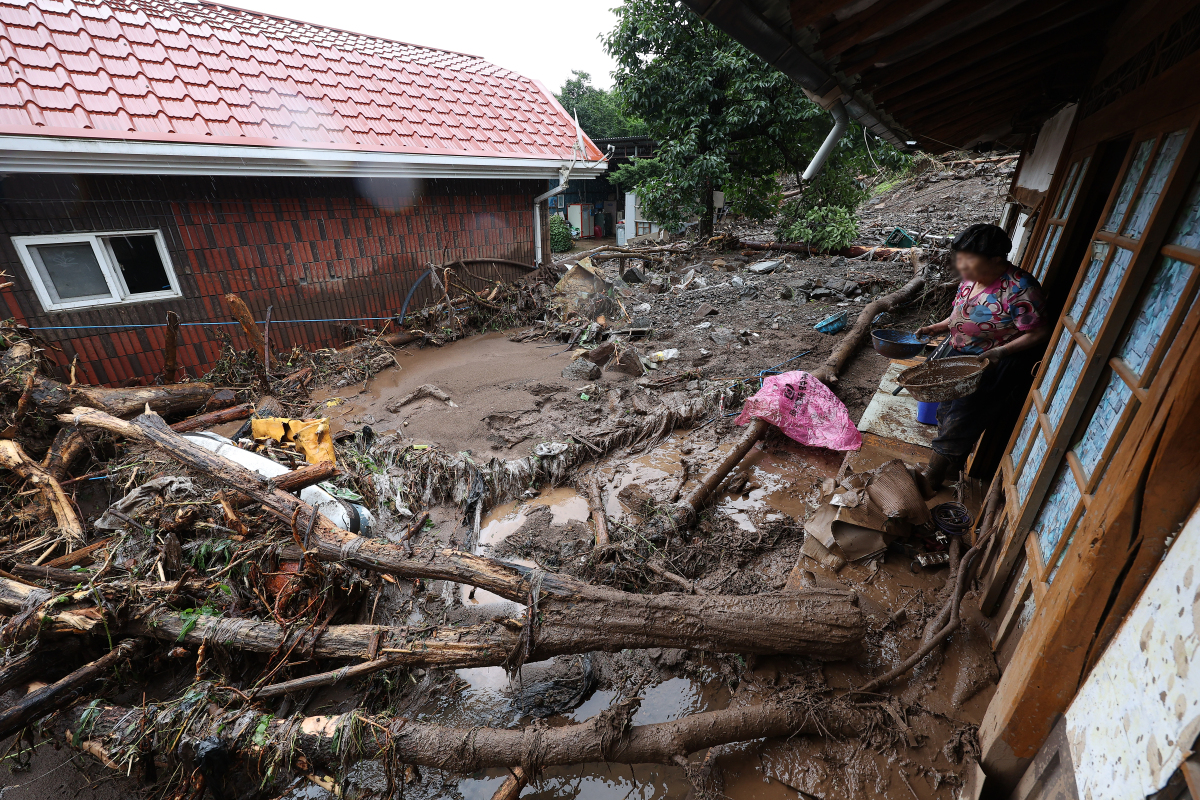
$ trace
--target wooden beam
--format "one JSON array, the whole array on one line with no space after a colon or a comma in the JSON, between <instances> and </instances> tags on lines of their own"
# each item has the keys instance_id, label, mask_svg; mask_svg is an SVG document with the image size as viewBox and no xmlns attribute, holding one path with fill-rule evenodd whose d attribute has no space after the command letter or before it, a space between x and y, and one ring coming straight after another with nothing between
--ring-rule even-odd
<instances>
[{"instance_id":1,"label":"wooden beam","mask_svg":"<svg viewBox=\"0 0 1200 800\"><path fill-rule=\"evenodd\" d=\"M793 26L797 29L801 29L805 27L816 23L831 15L846 4L846 0L792 0L789 10Z\"/></svg>"},{"instance_id":2,"label":"wooden beam","mask_svg":"<svg viewBox=\"0 0 1200 800\"><path fill-rule=\"evenodd\" d=\"M939 108L947 104L958 106L963 103L965 89L971 96L985 93L992 87L1002 87L1010 85L1024 85L1038 80L1047 70L1064 61L1077 59L1080 55L1095 49L1081 46L1064 46L1047 43L1044 49L990 72L986 81L981 83L979 74L972 71L966 71L958 77L935 84L936 88L924 93L919 88L896 98L881 107L897 119L930 108Z\"/></svg>"},{"instance_id":3,"label":"wooden beam","mask_svg":"<svg viewBox=\"0 0 1200 800\"><path fill-rule=\"evenodd\" d=\"M971 61L988 58L1028 38L1030 29L1035 26L1039 35L1046 34L1063 25L1095 11L1095 4L1086 0L1075 0L1060 5L1032 2L1026 7L1003 16L994 26L985 26L941 45L925 49L887 65L866 71L872 62L849 64L843 70L849 75L863 70L863 84L877 101L954 72L964 65L960 54L965 53L979 56ZM915 75L915 84L904 80Z\"/></svg>"},{"instance_id":4,"label":"wooden beam","mask_svg":"<svg viewBox=\"0 0 1200 800\"><path fill-rule=\"evenodd\" d=\"M916 23L905 27L883 37L852 49L846 53L843 61L859 61L869 50L871 63L877 63L918 43L928 42L930 46L943 42L957 31L969 30L980 25L987 25L996 17L1005 13L1022 0L993 0L991 4L979 5L969 2L949 2L919 19ZM851 75L848 65L843 71ZM969 21L964 29L963 20Z\"/></svg>"},{"instance_id":5,"label":"wooden beam","mask_svg":"<svg viewBox=\"0 0 1200 800\"><path fill-rule=\"evenodd\" d=\"M822 34L817 43L817 47L827 59L837 56L863 41L919 12L931 4L931 0L881 0L862 12L840 22Z\"/></svg>"},{"instance_id":6,"label":"wooden beam","mask_svg":"<svg viewBox=\"0 0 1200 800\"><path fill-rule=\"evenodd\" d=\"M916 131L924 130L926 123L944 123L959 119L966 121L976 117L1002 115L1006 116L1015 113L1015 108L1023 100L1028 99L1030 86L1037 86L1036 82L1032 80L1027 84L1009 85L1008 89L1001 89L985 98L980 98L976 101L950 98L941 100L937 105L911 112L908 116L895 116L904 126ZM989 84L989 90L997 88Z\"/></svg>"}]
</instances>

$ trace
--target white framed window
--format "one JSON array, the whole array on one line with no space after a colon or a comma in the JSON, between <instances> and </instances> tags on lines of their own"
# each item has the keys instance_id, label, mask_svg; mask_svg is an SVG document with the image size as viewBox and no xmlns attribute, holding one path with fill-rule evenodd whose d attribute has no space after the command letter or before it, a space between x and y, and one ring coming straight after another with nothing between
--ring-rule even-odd
<instances>
[{"instance_id":1,"label":"white framed window","mask_svg":"<svg viewBox=\"0 0 1200 800\"><path fill-rule=\"evenodd\" d=\"M41 304L46 311L58 311L89 307L167 299L182 296L161 232L157 230L61 234L12 237L13 243Z\"/></svg>"}]
</instances>

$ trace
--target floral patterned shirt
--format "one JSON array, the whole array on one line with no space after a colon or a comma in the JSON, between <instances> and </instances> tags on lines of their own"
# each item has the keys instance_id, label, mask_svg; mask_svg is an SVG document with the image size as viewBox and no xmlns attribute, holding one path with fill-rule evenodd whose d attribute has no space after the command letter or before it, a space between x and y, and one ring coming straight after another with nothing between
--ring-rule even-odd
<instances>
[{"instance_id":1,"label":"floral patterned shirt","mask_svg":"<svg viewBox=\"0 0 1200 800\"><path fill-rule=\"evenodd\" d=\"M954 300L950 321L951 346L960 353L982 354L1040 326L1043 322L1044 298L1042 287L1031 274L1012 265L1004 274L989 286L980 291L974 282L963 281Z\"/></svg>"}]
</instances>

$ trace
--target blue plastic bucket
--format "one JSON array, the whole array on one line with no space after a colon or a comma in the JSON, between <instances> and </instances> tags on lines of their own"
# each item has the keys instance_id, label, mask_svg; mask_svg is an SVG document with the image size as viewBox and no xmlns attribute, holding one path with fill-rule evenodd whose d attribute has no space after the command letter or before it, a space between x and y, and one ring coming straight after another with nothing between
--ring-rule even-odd
<instances>
[{"instance_id":1,"label":"blue plastic bucket","mask_svg":"<svg viewBox=\"0 0 1200 800\"><path fill-rule=\"evenodd\" d=\"M937 420L936 415L940 403L936 402L922 402L918 401L918 408L916 418L918 422L930 425L937 425Z\"/></svg>"}]
</instances>

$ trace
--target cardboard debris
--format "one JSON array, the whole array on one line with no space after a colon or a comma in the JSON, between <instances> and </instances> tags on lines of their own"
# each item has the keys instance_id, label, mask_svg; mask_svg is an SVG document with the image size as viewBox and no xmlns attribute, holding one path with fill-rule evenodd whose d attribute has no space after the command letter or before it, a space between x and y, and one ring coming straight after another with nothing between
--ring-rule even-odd
<instances>
[{"instance_id":1,"label":"cardboard debris","mask_svg":"<svg viewBox=\"0 0 1200 800\"><path fill-rule=\"evenodd\" d=\"M282 443L292 443L309 464L318 464L323 462L336 463L334 445L327 418L304 420L281 418L256 418L251 421L251 436L256 440L273 439Z\"/></svg>"},{"instance_id":2,"label":"cardboard debris","mask_svg":"<svg viewBox=\"0 0 1200 800\"><path fill-rule=\"evenodd\" d=\"M617 294L617 285L606 280L592 264L590 258L584 258L570 268L554 287L551 304L560 310L564 318L574 313L592 320L602 316L624 318L627 314Z\"/></svg>"}]
</instances>

